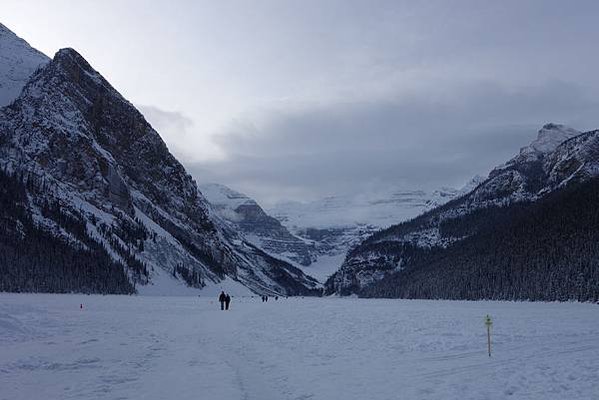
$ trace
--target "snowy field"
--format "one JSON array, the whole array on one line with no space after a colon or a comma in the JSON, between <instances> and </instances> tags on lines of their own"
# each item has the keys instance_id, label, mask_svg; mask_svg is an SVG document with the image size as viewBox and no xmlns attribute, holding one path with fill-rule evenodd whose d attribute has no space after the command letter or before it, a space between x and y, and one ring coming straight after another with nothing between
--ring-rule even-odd
<instances>
[{"instance_id":1,"label":"snowy field","mask_svg":"<svg viewBox=\"0 0 599 400\"><path fill-rule=\"evenodd\" d=\"M263 304L259 299L234 298L230 312L221 312L212 300L195 297L150 297L0 294L0 399L154 399L235 400L336 399L599 399L599 306L587 304L458 302L340 299L284 299ZM490 359L486 352L486 334L483 319L488 312L494 319L494 354Z\"/></svg>"}]
</instances>

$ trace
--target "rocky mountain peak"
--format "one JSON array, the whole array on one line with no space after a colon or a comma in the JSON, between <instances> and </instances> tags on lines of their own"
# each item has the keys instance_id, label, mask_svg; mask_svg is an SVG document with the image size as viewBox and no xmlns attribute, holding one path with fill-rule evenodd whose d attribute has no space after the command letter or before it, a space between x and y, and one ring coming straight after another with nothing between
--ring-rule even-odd
<instances>
[{"instance_id":1,"label":"rocky mountain peak","mask_svg":"<svg viewBox=\"0 0 599 400\"><path fill-rule=\"evenodd\" d=\"M536 139L532 141L529 145L521 148L519 153L504 164L497 167L488 175L490 179L508 170L517 169L515 170L527 169L536 164L540 165L547 156L552 153L564 142L574 137L581 135L582 132L561 124L547 123L538 131Z\"/></svg>"},{"instance_id":2,"label":"rocky mountain peak","mask_svg":"<svg viewBox=\"0 0 599 400\"><path fill-rule=\"evenodd\" d=\"M186 214L191 213L196 221L204 219L203 205L192 178L172 155L159 135L147 122L141 113L115 89L75 50L67 48L58 51L53 60L31 77L15 108L26 123L22 131L30 148L41 156L49 159L48 165L63 158L68 169L78 164L89 163L85 168L80 168L74 179L78 184L92 182L92 177L85 176L95 170L101 172L102 180L109 183L111 196L119 192L120 206L131 211L130 200L121 183L125 181L133 189L141 193L149 200L164 207L170 203L177 208L185 208ZM49 156L48 150L56 154ZM98 187L97 181L92 187ZM172 194L166 197L165 192Z\"/></svg>"},{"instance_id":3,"label":"rocky mountain peak","mask_svg":"<svg viewBox=\"0 0 599 400\"><path fill-rule=\"evenodd\" d=\"M312 262L314 248L304 240L292 234L276 219L267 214L256 201L246 195L221 184L210 183L198 186L201 192L211 205L212 211L228 225L245 236L246 240L269 253L284 258L301 266L309 266Z\"/></svg>"},{"instance_id":4,"label":"rocky mountain peak","mask_svg":"<svg viewBox=\"0 0 599 400\"><path fill-rule=\"evenodd\" d=\"M198 186L201 192L209 201L213 206L226 207L234 210L243 205L256 205L256 202L245 194L236 191L224 185L215 183L208 183Z\"/></svg>"},{"instance_id":5,"label":"rocky mountain peak","mask_svg":"<svg viewBox=\"0 0 599 400\"><path fill-rule=\"evenodd\" d=\"M72 101L76 101L80 111L87 111L93 107L97 107L108 97L112 97L116 100L125 103L129 109L124 111L134 112L142 116L139 112L114 89L77 51L71 48L63 48L58 51L50 63L38 71L36 75L32 77L25 90L30 89L27 94L33 97L49 95L40 89L40 86L48 86L46 91L56 96L58 89Z\"/></svg>"},{"instance_id":6,"label":"rocky mountain peak","mask_svg":"<svg viewBox=\"0 0 599 400\"><path fill-rule=\"evenodd\" d=\"M554 151L564 141L581 134L581 132L567 126L561 124L549 123L543 126L538 132L537 138L528 146L521 149L521 153L530 152L532 151L544 154Z\"/></svg>"},{"instance_id":7,"label":"rocky mountain peak","mask_svg":"<svg viewBox=\"0 0 599 400\"><path fill-rule=\"evenodd\" d=\"M23 81L17 97L11 98L9 106L0 108L0 165L4 171L12 171L35 180L37 191L28 195L31 217L52 228L52 233L72 241L96 243L105 256L124 267L132 282L141 284L140 291L155 291L148 286L161 286L170 279L181 279L196 289L232 280L256 292L286 294L319 294L318 283L287 262L272 256L244 239L237 231L209 212L207 201L198 190L196 183L181 164L169 151L165 143L140 112L114 88L74 49L66 48L58 51L52 60L34 69ZM70 237L63 218L49 219L48 206L59 203L61 212L70 214L79 223L76 238ZM18 52L8 51L11 60L3 63L19 68ZM2 86L0 94L8 93ZM25 43L13 40L8 43ZM27 190L24 182L18 182Z\"/></svg>"},{"instance_id":8,"label":"rocky mountain peak","mask_svg":"<svg viewBox=\"0 0 599 400\"><path fill-rule=\"evenodd\" d=\"M542 237L544 232L560 229L577 218L578 205L571 199L564 202L563 198L578 190L586 196L595 190L599 168L599 131L579 132L564 125L546 124L538 133L538 138L505 164L491 171L487 179L475 178L455 200L427 212L407 222L392 226L371 236L349 252L342 266L326 283L327 293L353 294L365 294L364 288L384 288L384 297L397 292L397 288L414 277L413 273L431 273L427 280L436 288L440 276L453 261L459 266L453 271L460 274L464 265L472 260L478 273L481 266L480 255L485 253L490 257L511 255L522 249L522 271L529 271L531 254L520 242L529 242L533 250L558 237L550 247L552 252L565 241L565 237L553 234ZM469 256L463 257L464 253L473 249L472 241L496 237L500 225L511 218L519 223L527 218L523 212L526 207L531 210L554 201L551 214L545 210L532 220L534 234L528 236L512 226L505 230L504 237L511 239L516 235L521 235L512 248L502 252L487 250L496 246L482 245ZM421 280L404 293L400 297L435 296L435 290L421 292ZM453 288L460 287L463 292L450 298L462 298L467 289L462 282L471 275L466 273L449 285ZM545 221L562 208L573 214L567 218L560 217L559 223ZM528 276L528 291L538 287L538 277L552 275L545 273ZM421 254L428 254L441 261L434 270L430 267L432 258L422 262L418 261ZM575 244L563 247L564 260L570 259ZM550 265L544 258L547 253L543 249L534 265ZM581 204L592 214L594 194ZM542 295L555 300L555 293L549 292ZM507 298L516 292L510 291L498 297ZM585 217L575 222L587 224L589 220ZM486 265L501 265L503 259ZM567 238L575 243L577 238ZM501 240L500 247L507 242ZM537 224L545 224L541 229ZM561 265L569 265L568 260Z\"/></svg>"},{"instance_id":9,"label":"rocky mountain peak","mask_svg":"<svg viewBox=\"0 0 599 400\"><path fill-rule=\"evenodd\" d=\"M80 83L81 79L85 77L93 79L95 83L99 83L99 80L102 79L101 75L91 67L91 65L75 50L71 48L64 48L57 51L53 59L53 63L61 68L76 82ZM86 74L83 76L80 74Z\"/></svg>"}]
</instances>

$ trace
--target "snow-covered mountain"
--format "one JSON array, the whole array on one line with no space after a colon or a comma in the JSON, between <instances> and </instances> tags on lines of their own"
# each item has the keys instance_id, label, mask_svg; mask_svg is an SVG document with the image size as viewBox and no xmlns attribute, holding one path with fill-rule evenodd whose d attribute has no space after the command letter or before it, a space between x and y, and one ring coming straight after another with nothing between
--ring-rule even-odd
<instances>
[{"instance_id":1,"label":"snow-covered mountain","mask_svg":"<svg viewBox=\"0 0 599 400\"><path fill-rule=\"evenodd\" d=\"M260 207L256 201L243 194L233 190L224 185L212 183L200 185L199 189L211 205L214 213L235 230L242 233L245 239L267 252L276 256L291 260L301 266L309 266L314 260L315 249L313 244L290 233L277 219L270 216Z\"/></svg>"},{"instance_id":2,"label":"snow-covered mountain","mask_svg":"<svg viewBox=\"0 0 599 400\"><path fill-rule=\"evenodd\" d=\"M329 197L309 203L293 202L281 202L267 212L253 199L222 184L200 184L199 189L209 202L213 213L221 219L223 224L241 233L246 240L273 256L287 260L305 272L323 282L339 268L348 250L355 246L375 232L396 222L400 222L413 217L432 207L444 203L457 195L460 191L452 189L445 189L432 192L399 190L360 196L341 196Z\"/></svg>"},{"instance_id":3,"label":"snow-covered mountain","mask_svg":"<svg viewBox=\"0 0 599 400\"><path fill-rule=\"evenodd\" d=\"M323 280L335 272L341 265L348 251L379 230L414 217L433 207L443 204L465 191L478 182L478 177L461 190L445 188L431 192L419 190L391 189L374 193L366 193L356 196L332 196L307 203L295 202L284 202L276 205L267 212L276 218L295 235L313 243L316 257L313 263L303 270Z\"/></svg>"},{"instance_id":4,"label":"snow-covered mountain","mask_svg":"<svg viewBox=\"0 0 599 400\"><path fill-rule=\"evenodd\" d=\"M573 206L563 204L567 196L575 196L569 192L578 188L577 184L588 182L599 175L599 131L582 133L562 125L548 123L539 131L537 139L506 163L494 169L487 178L470 192L409 221L376 233L350 252L339 271L327 283L327 292L332 293L386 294L393 296L445 296L449 293L456 298L485 297L483 289L471 287L479 283L467 282L466 275L454 274L459 278L453 293L449 289L441 294L433 289L422 290L456 263L460 255L469 254L475 245L486 244L472 254L472 259L459 261L460 266L468 265L474 257L488 257L490 270L502 264L505 259L496 259L500 246L507 246L511 239L492 244L493 224L497 224L497 236L519 237L520 243L510 244L509 253L518 254L525 242L531 242L530 259L538 265L550 265L544 254L539 254L535 260L532 253L564 233L556 230L550 239L543 233L567 227L574 221L586 224L593 220L588 218L578 221L578 216L571 216L564 222L539 228L561 214L554 209ZM508 298L521 298L530 294L530 276L508 277L503 279L521 279L527 284L520 287L506 287L489 297ZM583 187L576 194L586 205L593 190ZM557 244L551 251L567 257L566 247ZM544 217L531 222L525 218L545 212ZM540 230L536 234L525 236L523 225L528 230ZM543 293L544 298L558 298L556 293ZM531 207L529 215L521 210L527 206ZM573 249L585 241L570 243ZM548 279L549 274L545 273L537 280ZM446 283L439 280L436 287L441 288ZM412 281L416 275L425 281ZM436 264L444 270L432 270ZM580 212L590 211L580 206ZM468 290L460 285L471 285ZM477 269L484 263L478 262ZM570 186L575 188L566 190Z\"/></svg>"},{"instance_id":5,"label":"snow-covered mountain","mask_svg":"<svg viewBox=\"0 0 599 400\"><path fill-rule=\"evenodd\" d=\"M370 193L365 193L355 196L332 196L306 203L296 202L285 202L277 204L267 211L272 215L294 229L307 228L321 228L344 227L363 224L385 227L414 216L426 209L445 202L457 195L458 190L448 188L444 188L430 193L420 190L395 190L386 192Z\"/></svg>"},{"instance_id":6,"label":"snow-covered mountain","mask_svg":"<svg viewBox=\"0 0 599 400\"><path fill-rule=\"evenodd\" d=\"M26 248L23 225L34 235L46 235L67 244L75 259L70 265L92 248L96 255L107 254L111 263L122 266L121 272L142 292L161 291L162 286L172 288L184 280L188 286L200 289L208 286L246 287L255 292L293 294L317 294L317 282L289 263L264 252L228 226L221 225L221 219L213 214L192 178L172 155L158 134L135 107L123 97L73 49L63 49L29 77L18 97L14 98L16 85L6 83L15 76L26 77L32 63L18 73L19 60L30 60L36 52L8 31L1 36L0 50L10 73L2 77L2 96L10 104L0 109L0 166L6 179L25 193L19 202L7 200L2 230L13 235L1 245L14 250ZM2 277L6 287L22 290L61 290L35 284L25 276L8 274ZM94 277L86 277L86 283L67 290L87 290ZM44 267L43 273L54 274L58 272ZM33 261L22 269L38 267ZM52 263L55 258L46 258L45 263ZM68 273L75 274L87 272L83 270ZM109 284L103 291L111 291Z\"/></svg>"},{"instance_id":7,"label":"snow-covered mountain","mask_svg":"<svg viewBox=\"0 0 599 400\"><path fill-rule=\"evenodd\" d=\"M47 56L31 47L27 42L17 36L0 22L0 107L5 106L17 97L28 80L31 75L41 66L51 61Z\"/></svg>"}]
</instances>

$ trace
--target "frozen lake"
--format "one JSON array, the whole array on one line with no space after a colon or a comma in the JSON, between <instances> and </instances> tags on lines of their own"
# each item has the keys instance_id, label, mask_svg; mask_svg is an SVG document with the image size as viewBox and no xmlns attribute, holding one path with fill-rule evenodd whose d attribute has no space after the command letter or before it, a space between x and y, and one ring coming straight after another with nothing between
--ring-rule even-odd
<instances>
[{"instance_id":1,"label":"frozen lake","mask_svg":"<svg viewBox=\"0 0 599 400\"><path fill-rule=\"evenodd\" d=\"M199 399L203 400L368 399L597 399L599 394L599 306L588 304L469 302L294 298L262 303L259 299L233 298L231 311L221 313L215 300L193 297L150 297L0 294L0 399ZM493 358L487 356L485 314L493 316Z\"/></svg>"}]
</instances>

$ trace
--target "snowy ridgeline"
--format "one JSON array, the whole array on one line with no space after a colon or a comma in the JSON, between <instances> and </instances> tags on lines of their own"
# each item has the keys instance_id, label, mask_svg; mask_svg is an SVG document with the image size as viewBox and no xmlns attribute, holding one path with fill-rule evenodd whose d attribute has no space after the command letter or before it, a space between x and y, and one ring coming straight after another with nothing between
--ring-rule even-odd
<instances>
[{"instance_id":1,"label":"snowy ridgeline","mask_svg":"<svg viewBox=\"0 0 599 400\"><path fill-rule=\"evenodd\" d=\"M356 294L365 297L468 299L483 299L574 300L596 302L599 298L599 271L595 266L599 251L596 227L599 223L596 205L599 194L599 130L580 132L563 125L548 123L539 130L537 139L510 160L491 171L488 177L462 196L413 219L375 233L351 250L340 269L326 283L326 294Z\"/></svg>"},{"instance_id":2,"label":"snowy ridgeline","mask_svg":"<svg viewBox=\"0 0 599 400\"><path fill-rule=\"evenodd\" d=\"M448 302L439 301L363 300L348 298L309 299L293 298L262 303L256 298L233 298L232 311L219 312L216 300L193 297L176 298L63 295L30 295L0 294L0 399L20 400L42 397L52 399L213 399L218 400L351 399L543 399L596 399L599 392L599 323L596 305L571 303ZM487 357L484 317L488 312L493 318L493 357Z\"/></svg>"},{"instance_id":3,"label":"snowy ridgeline","mask_svg":"<svg viewBox=\"0 0 599 400\"><path fill-rule=\"evenodd\" d=\"M0 108L13 101L19 94L29 78L35 70L49 61L49 58L37 50L32 48L22 39L18 37L0 22Z\"/></svg>"},{"instance_id":4,"label":"snowy ridgeline","mask_svg":"<svg viewBox=\"0 0 599 400\"><path fill-rule=\"evenodd\" d=\"M207 201L198 191L195 181L169 151L165 143L140 112L76 51L69 48L59 50L51 61L0 24L0 190L0 266L0 291L23 292L42 292L121 293L144 292L181 294L189 291L172 280L177 280L194 289L209 288L235 281L254 292L293 295L320 295L319 283L284 260L278 259L245 241L237 231L209 212Z\"/></svg>"}]
</instances>

